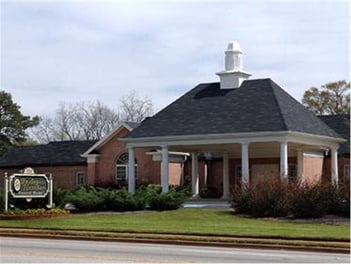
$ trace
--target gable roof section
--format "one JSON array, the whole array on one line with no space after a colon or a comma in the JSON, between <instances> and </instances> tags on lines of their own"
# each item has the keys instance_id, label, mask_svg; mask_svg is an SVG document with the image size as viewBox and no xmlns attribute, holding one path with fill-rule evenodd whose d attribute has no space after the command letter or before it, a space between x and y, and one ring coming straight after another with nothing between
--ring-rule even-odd
<instances>
[{"instance_id":1,"label":"gable roof section","mask_svg":"<svg viewBox=\"0 0 351 264\"><path fill-rule=\"evenodd\" d=\"M0 167L16 167L39 166L55 166L59 165L63 166L68 165L77 165L86 164L86 159L81 157L81 154L85 151L92 145L97 141L62 141L60 142L51 142L45 145L25 146L12 148L9 152L0 157Z\"/></svg>"},{"instance_id":2,"label":"gable roof section","mask_svg":"<svg viewBox=\"0 0 351 264\"><path fill-rule=\"evenodd\" d=\"M95 151L99 148L105 144L109 141L124 128L129 129L127 130L131 131L140 125L138 124L140 123L132 122L124 122L118 126L114 129L108 134L104 137L98 141L87 150L80 156L85 157L87 157L88 155L95 154L99 154Z\"/></svg>"},{"instance_id":3,"label":"gable roof section","mask_svg":"<svg viewBox=\"0 0 351 264\"><path fill-rule=\"evenodd\" d=\"M339 115L327 115L317 116L336 132L343 137L343 138L347 140L347 142L340 144L340 146L338 152L341 155L345 155L350 154L350 115L348 114L343 114Z\"/></svg>"},{"instance_id":4,"label":"gable roof section","mask_svg":"<svg viewBox=\"0 0 351 264\"><path fill-rule=\"evenodd\" d=\"M141 138L169 136L198 135L257 132L293 131L331 137L340 137L339 135L303 106L270 79L245 80L240 88L221 90L219 83L208 83L200 84L152 117L142 122L140 126L133 130L126 138Z\"/></svg>"}]
</instances>

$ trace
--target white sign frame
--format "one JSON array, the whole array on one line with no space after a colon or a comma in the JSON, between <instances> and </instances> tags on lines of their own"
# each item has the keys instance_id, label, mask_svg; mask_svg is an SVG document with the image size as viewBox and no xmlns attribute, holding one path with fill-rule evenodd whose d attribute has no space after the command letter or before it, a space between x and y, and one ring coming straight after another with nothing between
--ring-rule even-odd
<instances>
[{"instance_id":1,"label":"white sign frame","mask_svg":"<svg viewBox=\"0 0 351 264\"><path fill-rule=\"evenodd\" d=\"M24 173L15 173L8 177L6 172L5 175L5 193L4 197L5 203L5 212L9 211L8 210L8 207L9 193L11 193L12 197L17 199L20 198L28 199L37 198L44 198L48 196L49 194L49 204L46 206L49 208L53 208L53 184L52 175L50 174L49 178L44 174L35 174L33 170L32 169L28 170L28 168L26 168ZM36 195L19 195L14 192L13 188L18 188L14 185L17 185L19 189L20 188L20 184L16 183L12 184L16 177L37 177L44 178L47 183L47 189L44 194Z\"/></svg>"}]
</instances>

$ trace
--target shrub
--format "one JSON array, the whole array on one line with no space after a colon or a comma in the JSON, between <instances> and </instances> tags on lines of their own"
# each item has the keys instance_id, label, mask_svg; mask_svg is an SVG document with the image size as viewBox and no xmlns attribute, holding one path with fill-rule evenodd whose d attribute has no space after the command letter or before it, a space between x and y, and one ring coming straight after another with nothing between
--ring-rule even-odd
<instances>
[{"instance_id":1,"label":"shrub","mask_svg":"<svg viewBox=\"0 0 351 264\"><path fill-rule=\"evenodd\" d=\"M295 188L295 192L291 194L290 205L290 211L292 215L296 218L312 218L321 217L327 214L328 210L328 205L327 198L323 192L323 186L320 184L316 184L311 186L302 184L297 188Z\"/></svg>"},{"instance_id":2,"label":"shrub","mask_svg":"<svg viewBox=\"0 0 351 264\"><path fill-rule=\"evenodd\" d=\"M325 184L323 190L323 194L327 199L327 210L328 214L334 214L346 217L350 217L350 186L347 184L340 184L339 187L334 186L330 184Z\"/></svg>"},{"instance_id":3,"label":"shrub","mask_svg":"<svg viewBox=\"0 0 351 264\"><path fill-rule=\"evenodd\" d=\"M112 210L117 211L129 211L142 210L145 208L146 202L145 198L140 194L139 193L133 194L130 193L126 190L121 190L116 192L113 198L112 203Z\"/></svg>"},{"instance_id":4,"label":"shrub","mask_svg":"<svg viewBox=\"0 0 351 264\"><path fill-rule=\"evenodd\" d=\"M244 186L244 188L240 190L239 189L235 190L234 195L232 201L232 206L236 211L236 212L249 214L253 215L257 217L274 217L283 216L287 215L288 207L287 188L286 184L279 181L266 181L260 181L257 183L250 186Z\"/></svg>"},{"instance_id":5,"label":"shrub","mask_svg":"<svg viewBox=\"0 0 351 264\"><path fill-rule=\"evenodd\" d=\"M304 218L321 217L327 214L335 214L350 218L350 201L349 188L342 185L338 187L328 184L316 184L312 185L294 182L289 184L273 181L263 181L249 186L245 186L241 189L234 189L231 203L236 213L252 215L256 217L269 217L288 216L296 218Z\"/></svg>"},{"instance_id":6,"label":"shrub","mask_svg":"<svg viewBox=\"0 0 351 264\"><path fill-rule=\"evenodd\" d=\"M80 187L80 188L66 194L64 199L64 203L70 203L74 204L76 208L80 211L85 211L83 212L92 211L98 211L102 209L104 203L104 199L98 195L96 190L92 188L88 189L84 187Z\"/></svg>"},{"instance_id":7,"label":"shrub","mask_svg":"<svg viewBox=\"0 0 351 264\"><path fill-rule=\"evenodd\" d=\"M185 201L187 197L186 196L183 192L178 192L174 189L171 189L169 192L165 193L159 193L155 191L149 190L148 194L147 195L147 199L149 207L149 209L154 210L160 211L169 210L174 210L179 208Z\"/></svg>"},{"instance_id":8,"label":"shrub","mask_svg":"<svg viewBox=\"0 0 351 264\"><path fill-rule=\"evenodd\" d=\"M161 187L158 185L150 185L142 190L140 190L134 194L129 193L126 189L117 190L90 187L89 189L82 187L66 193L63 200L64 203L71 203L81 212L110 210L111 211L132 211L145 209L146 205L148 204L150 209L162 211L163 210L173 210L179 208L187 198L188 193L186 189L171 188L168 193L161 193Z\"/></svg>"},{"instance_id":9,"label":"shrub","mask_svg":"<svg viewBox=\"0 0 351 264\"><path fill-rule=\"evenodd\" d=\"M59 188L55 187L54 189L53 187L53 200L56 207L62 207L64 206L64 202L66 194L70 191Z\"/></svg>"},{"instance_id":10,"label":"shrub","mask_svg":"<svg viewBox=\"0 0 351 264\"><path fill-rule=\"evenodd\" d=\"M99 196L103 201L102 208L101 206L100 210L113 210L114 206L114 202L115 194L116 192L108 188L104 188L98 187L97 190L97 196Z\"/></svg>"},{"instance_id":11,"label":"shrub","mask_svg":"<svg viewBox=\"0 0 351 264\"><path fill-rule=\"evenodd\" d=\"M251 214L250 201L250 191L249 186L245 185L243 185L242 188L238 187L234 189L231 201L231 206L235 211L235 213L242 214Z\"/></svg>"},{"instance_id":12,"label":"shrub","mask_svg":"<svg viewBox=\"0 0 351 264\"><path fill-rule=\"evenodd\" d=\"M90 187L89 189L82 187L66 194L64 200L65 203L72 203L78 210L82 212L95 211L127 211L144 210L146 202L146 198L142 195L138 193L134 194L129 193L126 189L118 190L118 191L106 188L96 188Z\"/></svg>"}]
</instances>

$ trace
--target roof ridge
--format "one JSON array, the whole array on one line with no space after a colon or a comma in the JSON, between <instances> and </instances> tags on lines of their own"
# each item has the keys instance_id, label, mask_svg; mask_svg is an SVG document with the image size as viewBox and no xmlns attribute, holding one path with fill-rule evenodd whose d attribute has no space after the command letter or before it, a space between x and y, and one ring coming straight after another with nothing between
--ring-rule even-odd
<instances>
[{"instance_id":1,"label":"roof ridge","mask_svg":"<svg viewBox=\"0 0 351 264\"><path fill-rule=\"evenodd\" d=\"M284 93L286 98L290 98L288 99L295 104L296 104L296 109L299 109L304 112L306 116L308 116L313 119L318 123L323 126L326 130L330 129L330 132L333 132L335 137L339 137L341 136L337 133L324 122L316 115L308 109L293 97L277 84L272 80L270 80L271 85L275 96L275 100L277 100L279 105L280 115L281 113L287 130L292 130L286 122L286 121L290 122L289 119L285 119L285 114L289 115L288 114L284 108L284 112L282 106L279 100L278 101L276 97L278 91Z\"/></svg>"},{"instance_id":2,"label":"roof ridge","mask_svg":"<svg viewBox=\"0 0 351 264\"><path fill-rule=\"evenodd\" d=\"M279 110L279 114L281 118L285 129L288 130L289 130L288 125L286 123L284 115L282 112L281 106L278 99L277 100L277 95L275 90L273 86L274 85L279 87L280 88L276 83L269 78L267 78L270 85L270 89L271 89L274 95L274 101L276 102L276 106L277 105Z\"/></svg>"}]
</instances>

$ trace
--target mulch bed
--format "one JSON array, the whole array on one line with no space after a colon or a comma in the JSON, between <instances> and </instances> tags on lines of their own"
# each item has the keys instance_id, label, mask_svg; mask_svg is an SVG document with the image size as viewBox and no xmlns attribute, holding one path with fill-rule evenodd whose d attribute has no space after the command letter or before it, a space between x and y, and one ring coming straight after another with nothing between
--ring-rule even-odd
<instances>
[{"instance_id":1,"label":"mulch bed","mask_svg":"<svg viewBox=\"0 0 351 264\"><path fill-rule=\"evenodd\" d=\"M54 218L66 216L68 215L52 214L48 214L46 215L0 215L0 220L24 220L39 219L50 218Z\"/></svg>"}]
</instances>

